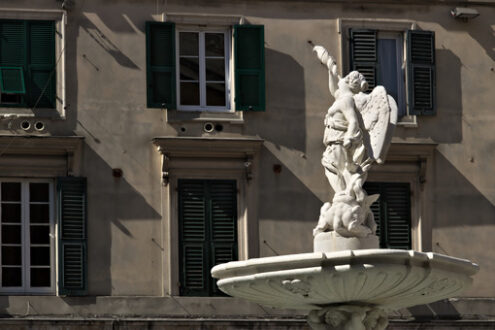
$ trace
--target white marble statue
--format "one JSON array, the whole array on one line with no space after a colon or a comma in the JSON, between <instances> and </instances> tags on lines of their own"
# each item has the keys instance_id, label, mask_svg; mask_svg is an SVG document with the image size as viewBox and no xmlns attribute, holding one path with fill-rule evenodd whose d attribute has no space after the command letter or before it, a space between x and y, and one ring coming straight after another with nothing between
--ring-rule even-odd
<instances>
[{"instance_id":1,"label":"white marble statue","mask_svg":"<svg viewBox=\"0 0 495 330\"><path fill-rule=\"evenodd\" d=\"M336 62L322 46L315 46L314 50L319 60L328 67L329 77L329 90L335 100L325 116L324 124L325 128L323 142L326 147L322 158L325 174L334 192L333 201L325 203L321 209L318 224L313 232L314 236L324 232L334 232L337 236L364 238L375 234L376 226L370 206L379 197L378 195L368 196L362 187L367 177L367 173L373 162L382 163L392 136L397 119L397 106L392 97L387 94L384 86L376 86L370 94L363 93L368 89L368 85L363 75L356 71L351 72L343 78L338 75Z\"/></svg>"}]
</instances>

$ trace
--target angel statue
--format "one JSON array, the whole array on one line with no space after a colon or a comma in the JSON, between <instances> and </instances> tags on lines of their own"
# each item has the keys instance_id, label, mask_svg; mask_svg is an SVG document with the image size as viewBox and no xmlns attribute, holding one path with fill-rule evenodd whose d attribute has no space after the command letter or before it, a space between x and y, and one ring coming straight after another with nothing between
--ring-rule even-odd
<instances>
[{"instance_id":1,"label":"angel statue","mask_svg":"<svg viewBox=\"0 0 495 330\"><path fill-rule=\"evenodd\" d=\"M370 206L380 195L368 196L362 187L367 177L367 173L373 162L382 163L392 136L397 119L397 106L392 97L387 94L384 86L376 86L370 94L363 93L369 88L364 76L357 71L353 71L343 78L338 75L336 62L321 45L313 48L322 63L327 66L329 75L329 90L335 101L328 110L324 122L325 127L323 142L326 148L322 157L322 164L325 170L325 174L334 192L332 203L326 202L321 209L318 224L313 232L314 236L322 232L333 231L343 237L365 237L375 234L376 226Z\"/></svg>"}]
</instances>

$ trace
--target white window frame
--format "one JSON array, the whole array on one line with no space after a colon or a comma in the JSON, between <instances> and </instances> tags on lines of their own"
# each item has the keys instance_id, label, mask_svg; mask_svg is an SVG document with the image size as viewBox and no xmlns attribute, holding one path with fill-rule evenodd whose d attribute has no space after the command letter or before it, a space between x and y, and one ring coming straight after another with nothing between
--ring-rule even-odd
<instances>
[{"instance_id":1,"label":"white window frame","mask_svg":"<svg viewBox=\"0 0 495 330\"><path fill-rule=\"evenodd\" d=\"M185 27L177 26L176 31L176 89L177 109L181 111L197 111L220 112L232 112L231 88L232 76L231 72L232 35L231 29L224 27L211 27L189 26ZM205 46L204 37L205 33L224 33L224 54L225 76L225 96L226 106L206 106L206 81L205 58ZM199 34L199 75L200 105L181 105L180 98L181 93L180 86L180 41L179 34L182 32L193 32Z\"/></svg>"},{"instance_id":2,"label":"white window frame","mask_svg":"<svg viewBox=\"0 0 495 330\"><path fill-rule=\"evenodd\" d=\"M56 249L54 211L55 211L54 202L54 185L53 180L47 179L1 178L0 183L7 182L21 182L21 233L22 255L22 280L23 286L19 287L1 287L1 271L0 273L0 294L55 294L56 273L57 271L56 262ZM30 281L30 250L31 244L27 245L30 240L29 233L29 183L49 183L49 218L50 254L50 287L31 287L27 285ZM0 267L2 266L1 253L0 249ZM1 234L0 236L0 247L1 245Z\"/></svg>"}]
</instances>

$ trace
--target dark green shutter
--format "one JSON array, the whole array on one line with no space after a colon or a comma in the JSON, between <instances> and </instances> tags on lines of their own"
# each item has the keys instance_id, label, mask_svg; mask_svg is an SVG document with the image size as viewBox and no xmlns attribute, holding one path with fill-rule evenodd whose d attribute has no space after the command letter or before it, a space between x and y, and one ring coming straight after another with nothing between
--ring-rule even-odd
<instances>
[{"instance_id":1,"label":"dark green shutter","mask_svg":"<svg viewBox=\"0 0 495 330\"><path fill-rule=\"evenodd\" d=\"M26 25L24 21L16 20L0 20L0 66L6 68L11 67L15 67L19 68L21 77L17 77L9 83L19 86L22 84L26 87L26 66L27 60L26 55L27 51L26 38ZM20 106L26 106L25 101L24 93L22 93ZM2 86L2 93L9 92L4 90ZM20 78L24 81L21 84ZM9 104L8 106L13 106Z\"/></svg>"},{"instance_id":2,"label":"dark green shutter","mask_svg":"<svg viewBox=\"0 0 495 330\"><path fill-rule=\"evenodd\" d=\"M264 26L260 25L234 25L234 52L235 74L235 98L236 110L265 111L265 68L264 45Z\"/></svg>"},{"instance_id":3,"label":"dark green shutter","mask_svg":"<svg viewBox=\"0 0 495 330\"><path fill-rule=\"evenodd\" d=\"M55 25L53 21L29 21L29 57L29 95L29 106L39 108L55 108L55 103L56 76L55 71Z\"/></svg>"},{"instance_id":4,"label":"dark green shutter","mask_svg":"<svg viewBox=\"0 0 495 330\"><path fill-rule=\"evenodd\" d=\"M236 189L236 181L209 181L209 186L211 229L211 260L210 269L216 265L234 260L237 260L237 212ZM221 292L215 284L212 286L214 294L221 294Z\"/></svg>"},{"instance_id":5,"label":"dark green shutter","mask_svg":"<svg viewBox=\"0 0 495 330\"><path fill-rule=\"evenodd\" d=\"M204 296L208 295L207 270L207 265L205 261L207 246L206 217L207 207L205 182L197 180L179 180L179 217L180 245L180 281L181 285L180 290L181 295L189 295Z\"/></svg>"},{"instance_id":6,"label":"dark green shutter","mask_svg":"<svg viewBox=\"0 0 495 330\"><path fill-rule=\"evenodd\" d=\"M26 90L25 87L23 70L22 67L0 67L0 89L2 93L19 94L25 94Z\"/></svg>"},{"instance_id":7,"label":"dark green shutter","mask_svg":"<svg viewBox=\"0 0 495 330\"><path fill-rule=\"evenodd\" d=\"M18 67L26 64L26 26L23 21L13 20L2 20L0 23L0 66L14 66Z\"/></svg>"},{"instance_id":8,"label":"dark green shutter","mask_svg":"<svg viewBox=\"0 0 495 330\"><path fill-rule=\"evenodd\" d=\"M435 43L434 32L428 31L424 31L408 30L407 35L408 82L408 94L409 114L414 115L432 115L436 113L435 94Z\"/></svg>"},{"instance_id":9,"label":"dark green shutter","mask_svg":"<svg viewBox=\"0 0 495 330\"><path fill-rule=\"evenodd\" d=\"M59 295L76 296L87 295L87 206L86 179L77 177L62 177L57 179L58 206L59 224L58 222L59 234L59 283Z\"/></svg>"},{"instance_id":10,"label":"dark green shutter","mask_svg":"<svg viewBox=\"0 0 495 330\"><path fill-rule=\"evenodd\" d=\"M211 268L217 264L237 260L237 216L236 183L231 180L179 180L178 186L179 196L180 265L180 295L195 296L208 296L220 294L210 273Z\"/></svg>"},{"instance_id":11,"label":"dark green shutter","mask_svg":"<svg viewBox=\"0 0 495 330\"><path fill-rule=\"evenodd\" d=\"M0 67L16 67L22 72L12 77L16 81L10 81L15 85L21 86L20 78L24 80L25 90L25 96L22 96L21 101L17 106L43 108L55 108L56 83L55 38L55 23L52 21L43 21L33 20L29 21L15 20L0 20ZM15 94L11 92L7 91L8 93Z\"/></svg>"},{"instance_id":12,"label":"dark green shutter","mask_svg":"<svg viewBox=\"0 0 495 330\"><path fill-rule=\"evenodd\" d=\"M359 71L365 77L369 87L368 91L371 90L377 85L377 31L373 30L350 29L350 44L351 66L352 70Z\"/></svg>"},{"instance_id":13,"label":"dark green shutter","mask_svg":"<svg viewBox=\"0 0 495 330\"><path fill-rule=\"evenodd\" d=\"M380 197L371 207L376 222L378 226L377 230L377 234L380 238L380 248L403 249L411 249L411 215L410 192L410 187L409 183L395 183L373 182L366 182L364 188L369 195L376 194L380 194Z\"/></svg>"},{"instance_id":14,"label":"dark green shutter","mask_svg":"<svg viewBox=\"0 0 495 330\"><path fill-rule=\"evenodd\" d=\"M174 23L166 22L146 22L147 78L147 104L149 108L159 108L176 109L176 71L175 62L175 27Z\"/></svg>"}]
</instances>

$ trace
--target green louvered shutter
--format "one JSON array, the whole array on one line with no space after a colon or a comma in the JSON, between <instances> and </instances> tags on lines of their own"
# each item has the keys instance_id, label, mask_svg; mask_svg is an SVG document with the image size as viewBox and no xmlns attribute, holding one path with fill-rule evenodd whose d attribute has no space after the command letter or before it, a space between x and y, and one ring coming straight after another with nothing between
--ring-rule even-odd
<instances>
[{"instance_id":1,"label":"green louvered shutter","mask_svg":"<svg viewBox=\"0 0 495 330\"><path fill-rule=\"evenodd\" d=\"M179 180L178 184L179 198L180 262L180 294L187 296L207 296L223 294L216 287L214 280L210 274L211 268L217 264L237 260L237 221L236 182L229 180Z\"/></svg>"},{"instance_id":2,"label":"green louvered shutter","mask_svg":"<svg viewBox=\"0 0 495 330\"><path fill-rule=\"evenodd\" d=\"M86 179L77 177L59 177L57 181L59 220L58 226L59 230L59 252L58 256L59 260L59 295L76 296L87 295L87 204Z\"/></svg>"},{"instance_id":3,"label":"green louvered shutter","mask_svg":"<svg viewBox=\"0 0 495 330\"><path fill-rule=\"evenodd\" d=\"M368 85L368 90L372 90L377 84L377 31L373 30L354 29L350 29L350 43L351 67L353 71L358 71L365 76Z\"/></svg>"},{"instance_id":4,"label":"green louvered shutter","mask_svg":"<svg viewBox=\"0 0 495 330\"><path fill-rule=\"evenodd\" d=\"M29 53L28 57L29 77L29 106L36 108L55 108L55 102L56 79L55 68L55 25L53 21L28 21L29 41Z\"/></svg>"},{"instance_id":5,"label":"green louvered shutter","mask_svg":"<svg viewBox=\"0 0 495 330\"><path fill-rule=\"evenodd\" d=\"M180 250L180 295L203 296L207 296L209 289L207 278L208 278L207 252L208 248L207 239L207 215L206 186L205 181L197 180L179 180L179 212Z\"/></svg>"},{"instance_id":6,"label":"green louvered shutter","mask_svg":"<svg viewBox=\"0 0 495 330\"><path fill-rule=\"evenodd\" d=\"M216 265L230 261L237 260L237 214L236 185L235 181L230 180L228 181L209 181L209 191L211 222L211 260L210 269ZM212 285L213 290L213 294L223 294L218 288L214 282Z\"/></svg>"},{"instance_id":7,"label":"green louvered shutter","mask_svg":"<svg viewBox=\"0 0 495 330\"><path fill-rule=\"evenodd\" d=\"M25 88L26 60L26 25L24 21L16 20L0 20L0 61L2 85L1 87L3 93L9 93L13 90L21 91L24 86L24 93L14 93L17 94L25 94Z\"/></svg>"},{"instance_id":8,"label":"green louvered shutter","mask_svg":"<svg viewBox=\"0 0 495 330\"><path fill-rule=\"evenodd\" d=\"M147 104L149 108L159 108L176 109L176 80L175 47L175 27L174 23L168 22L146 22L147 78Z\"/></svg>"},{"instance_id":9,"label":"green louvered shutter","mask_svg":"<svg viewBox=\"0 0 495 330\"><path fill-rule=\"evenodd\" d=\"M373 182L366 182L364 188L369 195L380 193L380 197L371 207L376 222L378 226L377 234L380 238L380 248L403 249L411 249L411 215L410 192L410 187L409 183L395 183Z\"/></svg>"},{"instance_id":10,"label":"green louvered shutter","mask_svg":"<svg viewBox=\"0 0 495 330\"><path fill-rule=\"evenodd\" d=\"M408 83L408 95L409 113L412 115L433 115L436 113L435 88L435 43L434 32L428 31L424 31L408 30L407 35Z\"/></svg>"},{"instance_id":11,"label":"green louvered shutter","mask_svg":"<svg viewBox=\"0 0 495 330\"><path fill-rule=\"evenodd\" d=\"M25 87L23 69L22 67L5 67L1 66L0 69L0 89L2 93L15 94L25 94L26 91Z\"/></svg>"},{"instance_id":12,"label":"green louvered shutter","mask_svg":"<svg viewBox=\"0 0 495 330\"><path fill-rule=\"evenodd\" d=\"M381 206L380 197L378 200L373 203L370 207L372 212L373 212L375 223L376 221L377 226L376 235L380 237L382 236L381 233L381 220L383 217L383 212ZM381 193L380 188L380 183L372 182L366 182L363 187L369 196L376 194L380 194Z\"/></svg>"},{"instance_id":13,"label":"green louvered shutter","mask_svg":"<svg viewBox=\"0 0 495 330\"><path fill-rule=\"evenodd\" d=\"M260 25L234 25L234 52L235 74L235 100L236 110L265 111L265 67L264 44L264 26Z\"/></svg>"}]
</instances>

